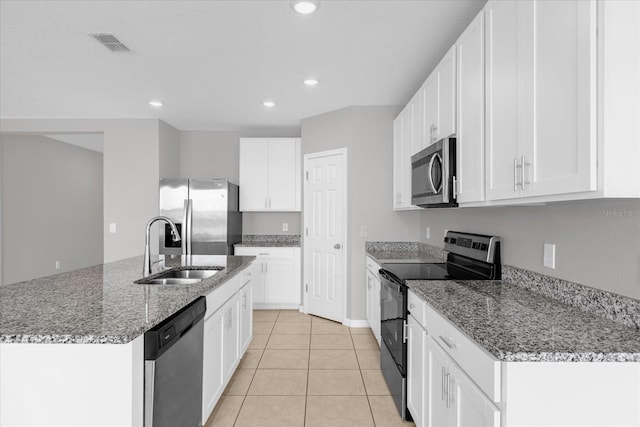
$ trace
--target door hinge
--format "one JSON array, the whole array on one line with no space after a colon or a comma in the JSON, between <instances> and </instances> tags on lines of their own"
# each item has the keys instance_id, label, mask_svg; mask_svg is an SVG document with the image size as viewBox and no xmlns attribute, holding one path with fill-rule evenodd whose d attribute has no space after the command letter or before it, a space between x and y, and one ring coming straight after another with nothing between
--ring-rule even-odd
<instances>
[{"instance_id":1,"label":"door hinge","mask_svg":"<svg viewBox=\"0 0 640 427\"><path fill-rule=\"evenodd\" d=\"M305 228L305 236L308 236L308 228Z\"/></svg>"},{"instance_id":2,"label":"door hinge","mask_svg":"<svg viewBox=\"0 0 640 427\"><path fill-rule=\"evenodd\" d=\"M309 177L309 174L307 170L305 173L306 180L308 181Z\"/></svg>"},{"instance_id":3,"label":"door hinge","mask_svg":"<svg viewBox=\"0 0 640 427\"><path fill-rule=\"evenodd\" d=\"M305 284L305 292L308 292L308 284Z\"/></svg>"}]
</instances>

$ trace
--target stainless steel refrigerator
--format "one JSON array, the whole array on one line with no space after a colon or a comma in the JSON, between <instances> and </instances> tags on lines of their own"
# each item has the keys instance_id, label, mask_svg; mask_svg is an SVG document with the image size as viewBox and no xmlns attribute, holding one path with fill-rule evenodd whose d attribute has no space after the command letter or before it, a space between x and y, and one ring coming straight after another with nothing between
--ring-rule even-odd
<instances>
[{"instance_id":1,"label":"stainless steel refrigerator","mask_svg":"<svg viewBox=\"0 0 640 427\"><path fill-rule=\"evenodd\" d=\"M177 226L182 238L179 242L173 241L168 223L160 231L159 253L166 255L233 255L233 245L241 241L242 237L242 215L239 211L239 187L225 179L161 179L159 196L160 206L160 214L169 217Z\"/></svg>"}]
</instances>

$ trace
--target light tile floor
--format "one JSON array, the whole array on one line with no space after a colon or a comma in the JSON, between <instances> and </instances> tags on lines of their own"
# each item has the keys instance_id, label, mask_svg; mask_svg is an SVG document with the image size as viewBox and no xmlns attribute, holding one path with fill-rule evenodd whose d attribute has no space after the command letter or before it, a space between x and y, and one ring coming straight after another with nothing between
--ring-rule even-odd
<instances>
[{"instance_id":1,"label":"light tile floor","mask_svg":"<svg viewBox=\"0 0 640 427\"><path fill-rule=\"evenodd\" d=\"M289 310L254 310L253 339L237 370L205 427L241 426L262 427L278 426L339 427L375 426L379 427L416 426L400 419L381 372L379 364L380 350L369 328L348 328L335 322Z\"/></svg>"}]
</instances>

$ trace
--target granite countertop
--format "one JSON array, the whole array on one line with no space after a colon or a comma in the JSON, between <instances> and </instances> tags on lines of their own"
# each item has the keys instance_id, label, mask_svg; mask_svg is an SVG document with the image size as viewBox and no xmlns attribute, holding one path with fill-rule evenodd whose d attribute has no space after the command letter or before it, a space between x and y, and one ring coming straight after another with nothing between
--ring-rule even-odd
<instances>
[{"instance_id":1,"label":"granite countertop","mask_svg":"<svg viewBox=\"0 0 640 427\"><path fill-rule=\"evenodd\" d=\"M234 244L234 247L300 247L300 235L243 235L242 242Z\"/></svg>"},{"instance_id":2,"label":"granite countertop","mask_svg":"<svg viewBox=\"0 0 640 427\"><path fill-rule=\"evenodd\" d=\"M136 257L9 285L0 286L0 343L104 343L123 344L131 341L194 300L227 281L256 258L252 256L193 256L189 266L203 268L218 266L224 268L212 277L192 285L142 285L132 283L141 278L143 257ZM167 261L166 268L182 267L181 260ZM163 264L154 264L154 274L159 272Z\"/></svg>"},{"instance_id":3,"label":"granite countertop","mask_svg":"<svg viewBox=\"0 0 640 427\"><path fill-rule=\"evenodd\" d=\"M431 263L439 263L443 262L442 259L435 258L432 254L430 254L418 251L374 250L370 250L366 252L371 258L379 264L388 263L420 263L424 262Z\"/></svg>"},{"instance_id":4,"label":"granite countertop","mask_svg":"<svg viewBox=\"0 0 640 427\"><path fill-rule=\"evenodd\" d=\"M527 361L606 362L640 362L640 331L580 310L519 286L501 281L406 281L409 288L499 360L509 362Z\"/></svg>"}]
</instances>

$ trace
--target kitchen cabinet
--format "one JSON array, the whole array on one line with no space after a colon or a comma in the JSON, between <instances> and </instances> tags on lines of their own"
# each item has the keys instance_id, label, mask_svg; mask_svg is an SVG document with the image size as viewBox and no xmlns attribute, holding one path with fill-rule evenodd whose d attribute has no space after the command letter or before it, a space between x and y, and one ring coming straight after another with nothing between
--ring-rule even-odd
<instances>
[{"instance_id":1,"label":"kitchen cabinet","mask_svg":"<svg viewBox=\"0 0 640 427\"><path fill-rule=\"evenodd\" d=\"M426 146L441 139L456 134L456 46L454 45L449 50L426 80L422 88L424 103L424 142L420 149L426 148Z\"/></svg>"},{"instance_id":2,"label":"kitchen cabinet","mask_svg":"<svg viewBox=\"0 0 640 427\"><path fill-rule=\"evenodd\" d=\"M411 177L412 173L411 164L412 137L413 123L413 104L408 104L395 119L393 125L393 210L414 210L420 208L411 204Z\"/></svg>"},{"instance_id":3,"label":"kitchen cabinet","mask_svg":"<svg viewBox=\"0 0 640 427\"><path fill-rule=\"evenodd\" d=\"M301 264L299 247L244 247L240 246L235 248L235 255L245 255L256 256L252 281L253 303L254 307L266 309L299 309L301 301Z\"/></svg>"},{"instance_id":4,"label":"kitchen cabinet","mask_svg":"<svg viewBox=\"0 0 640 427\"><path fill-rule=\"evenodd\" d=\"M223 286L215 288L206 295L207 301L207 309L204 322L203 353L203 385L202 424L204 425L217 403L231 378L247 348L252 336L252 311L250 295L251 288L251 266L232 278Z\"/></svg>"},{"instance_id":5,"label":"kitchen cabinet","mask_svg":"<svg viewBox=\"0 0 640 427\"><path fill-rule=\"evenodd\" d=\"M430 357L430 369L432 376L429 387L430 393L431 425L444 427L472 425L478 427L500 427L500 410L474 385L472 381L443 350L433 337L426 337L425 351Z\"/></svg>"},{"instance_id":6,"label":"kitchen cabinet","mask_svg":"<svg viewBox=\"0 0 640 427\"><path fill-rule=\"evenodd\" d=\"M486 26L486 155L486 200L521 198L591 191L596 190L596 85L596 38L595 1L546 2L542 1L491 1L485 6Z\"/></svg>"},{"instance_id":7,"label":"kitchen cabinet","mask_svg":"<svg viewBox=\"0 0 640 427\"><path fill-rule=\"evenodd\" d=\"M366 277L367 284L366 295L366 310L367 320L372 331L380 347L381 344L381 320L380 297L380 288L381 284L379 274L380 266L368 256L366 262L367 266Z\"/></svg>"},{"instance_id":8,"label":"kitchen cabinet","mask_svg":"<svg viewBox=\"0 0 640 427\"><path fill-rule=\"evenodd\" d=\"M485 127L484 104L485 100L484 93L485 76L484 71L484 12L480 12L462 34L456 42L457 84L457 101L456 168L455 191L458 203L477 202L484 200L485 179L484 174L484 137Z\"/></svg>"},{"instance_id":9,"label":"kitchen cabinet","mask_svg":"<svg viewBox=\"0 0 640 427\"><path fill-rule=\"evenodd\" d=\"M254 270L254 264L251 265L241 272L241 280L242 286L240 292L240 349L241 353L244 353L248 347L252 339L253 309L253 301L252 297Z\"/></svg>"},{"instance_id":10,"label":"kitchen cabinet","mask_svg":"<svg viewBox=\"0 0 640 427\"><path fill-rule=\"evenodd\" d=\"M409 153L411 157L422 149L426 147L427 143L425 139L425 133L424 94L424 90L419 90L414 96L409 103L410 108L411 120L410 119L411 127L410 148Z\"/></svg>"},{"instance_id":11,"label":"kitchen cabinet","mask_svg":"<svg viewBox=\"0 0 640 427\"><path fill-rule=\"evenodd\" d=\"M407 406L417 427L424 427L428 426L429 412L428 400L429 386L429 381L424 367L428 368L430 361L429 356L424 350L425 341L427 337L426 333L416 318L410 314L407 323L408 334L407 347Z\"/></svg>"},{"instance_id":12,"label":"kitchen cabinet","mask_svg":"<svg viewBox=\"0 0 640 427\"><path fill-rule=\"evenodd\" d=\"M240 189L240 211L301 211L301 143L299 138L240 138L240 149L239 181Z\"/></svg>"}]
</instances>

